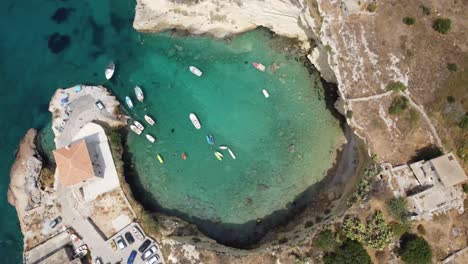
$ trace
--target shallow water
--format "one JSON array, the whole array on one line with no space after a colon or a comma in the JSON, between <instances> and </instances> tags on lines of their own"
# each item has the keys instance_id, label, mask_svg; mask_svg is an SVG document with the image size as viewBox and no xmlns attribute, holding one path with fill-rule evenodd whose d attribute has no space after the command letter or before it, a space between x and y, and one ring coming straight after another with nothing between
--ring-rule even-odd
<instances>
[{"instance_id":1,"label":"shallow water","mask_svg":"<svg viewBox=\"0 0 468 264\"><path fill-rule=\"evenodd\" d=\"M243 224L248 223L269 215L274 211L282 209L310 185L321 179L330 166L340 131L337 122L326 109L316 77L310 76L305 68L291 56L271 49L270 45L277 44L265 31L256 31L244 34L230 42L198 37L174 37L169 34L146 35L135 32L131 27L134 5L132 1L32 1L26 2L7 0L2 2L0 30L1 35L0 94L4 111L0 111L0 122L5 125L0 140L3 161L0 193L5 197L9 179L8 175L17 143L29 127L44 128L48 123L51 115L47 111L49 99L56 88L71 86L77 83L102 84L110 88L121 100L130 93L133 97L133 86L140 85L146 94L145 104L138 104L129 113L141 121L145 110L158 120L156 126L148 129L159 141L153 146L142 136L129 135L128 142L140 178L135 180L154 196L146 195L145 200L167 211L206 225L204 229L209 234L209 225L214 222L227 224L213 227L213 235L222 234L228 226L251 232L256 228L244 228ZM0 224L0 254L10 263L19 263L22 249L22 239L14 209L4 199L0 199ZM211 132L215 138L215 146L225 144L232 148L238 159L232 160L225 151L222 163L215 159L212 147L206 143L205 136ZM53 46L60 52L54 53L48 48L49 36L55 33L69 37L70 43L67 47ZM268 65L276 61L282 67L274 74L268 72L262 73L251 67L250 62L258 60ZM118 66L113 82L105 82L102 70L110 59L114 59ZM59 23L51 18L58 8L68 8L68 17ZM202 124L202 130L195 130L188 118L189 112L196 112ZM204 71L202 79L192 75L186 68L192 64L196 65ZM160 153L166 161L161 166L155 159L156 153ZM266 100L260 91L266 87L271 97ZM182 152L187 153L188 159L184 161L179 157Z\"/></svg>"}]
</instances>

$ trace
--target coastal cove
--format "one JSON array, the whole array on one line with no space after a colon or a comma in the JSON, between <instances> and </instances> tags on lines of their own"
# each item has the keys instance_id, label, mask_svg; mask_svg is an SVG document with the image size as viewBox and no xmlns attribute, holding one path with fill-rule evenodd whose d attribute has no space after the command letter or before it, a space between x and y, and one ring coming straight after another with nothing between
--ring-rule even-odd
<instances>
[{"instance_id":1,"label":"coastal cove","mask_svg":"<svg viewBox=\"0 0 468 264\"><path fill-rule=\"evenodd\" d=\"M129 115L142 122L143 113L148 112L157 119L157 124L151 131L159 140L153 147L144 138L129 134L127 140L127 178L137 198L151 209L177 216L199 225L203 232L226 244L242 246L255 242L270 229L296 213L295 209L303 207L314 193L312 186L323 178L335 159L342 132L338 121L327 108L323 88L317 74L310 75L299 55L285 49L291 42L280 38L272 38L272 34L264 30L255 30L228 40L216 40L205 37L181 36L168 33L153 35L137 33L131 26L134 3L123 1L45 2L26 8L13 0L3 12L2 19L16 23L15 33L3 22L1 28L6 39L0 47L4 60L2 64L2 97L10 111L1 113L0 120L9 125L1 138L3 148L1 154L9 167L13 161L15 148L28 127L48 129L50 116L46 109L50 98L57 87L67 87L80 83L102 84L111 90L123 103L124 96L133 95L133 86L142 86L146 96L145 104L137 104L134 110L125 109ZM1 224L10 226L1 230L0 240L4 246L0 251L10 252L7 259L14 263L20 261L22 243L14 209L7 205L5 199L0 204L6 213L1 216ZM221 163L216 160L204 138L207 133L213 133L217 144L227 144L235 150L238 159L234 161L227 154ZM118 64L115 78L110 82L104 82L103 69L111 58ZM197 134L187 118L190 111L197 112L205 130ZM269 69L264 73L255 70L250 64L257 59L268 65L276 64L280 67L273 73ZM186 70L192 62L204 70L204 78L197 79ZM2 167L1 194L6 192L8 180L8 167ZM64 38L52 48L49 38L56 33L69 37L69 44ZM157 152L165 156L165 165L160 165L155 158ZM268 88L272 98L265 99L261 93L263 87ZM183 162L179 155L186 151L189 159ZM20 19L28 16L34 22L27 22ZM12 51L20 48L25 51L20 54ZM28 101L27 109L22 105Z\"/></svg>"}]
</instances>

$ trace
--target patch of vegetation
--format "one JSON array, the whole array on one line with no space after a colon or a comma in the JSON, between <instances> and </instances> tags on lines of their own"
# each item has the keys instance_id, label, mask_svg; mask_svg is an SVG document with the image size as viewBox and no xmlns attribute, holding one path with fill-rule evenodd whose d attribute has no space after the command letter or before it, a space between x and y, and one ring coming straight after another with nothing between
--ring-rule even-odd
<instances>
[{"instance_id":1,"label":"patch of vegetation","mask_svg":"<svg viewBox=\"0 0 468 264\"><path fill-rule=\"evenodd\" d=\"M352 240L355 240L363 244L368 247L375 248L373 249L381 250L391 242L393 235L393 233L389 225L386 224L382 212L377 211L373 217L367 222L367 225L364 225L359 219L354 217L348 218L343 222L342 229L344 236Z\"/></svg>"},{"instance_id":2,"label":"patch of vegetation","mask_svg":"<svg viewBox=\"0 0 468 264\"><path fill-rule=\"evenodd\" d=\"M324 47L327 53L332 53L332 47L331 46L327 44L328 45L324 45L326 46Z\"/></svg>"},{"instance_id":3,"label":"patch of vegetation","mask_svg":"<svg viewBox=\"0 0 468 264\"><path fill-rule=\"evenodd\" d=\"M468 184L463 184L462 187L464 192L467 193L468 193Z\"/></svg>"},{"instance_id":4,"label":"patch of vegetation","mask_svg":"<svg viewBox=\"0 0 468 264\"><path fill-rule=\"evenodd\" d=\"M435 20L432 27L433 27L434 30L442 34L447 34L451 27L451 20L449 19L444 18L440 18L436 20Z\"/></svg>"},{"instance_id":5,"label":"patch of vegetation","mask_svg":"<svg viewBox=\"0 0 468 264\"><path fill-rule=\"evenodd\" d=\"M412 108L411 108L409 112L409 120L411 127L412 128L416 128L419 123L420 117L420 115L418 111Z\"/></svg>"},{"instance_id":6,"label":"patch of vegetation","mask_svg":"<svg viewBox=\"0 0 468 264\"><path fill-rule=\"evenodd\" d=\"M118 130L114 129L106 129L105 132L109 141L109 144L114 145L120 145L122 141L120 132Z\"/></svg>"},{"instance_id":7,"label":"patch of vegetation","mask_svg":"<svg viewBox=\"0 0 468 264\"><path fill-rule=\"evenodd\" d=\"M408 210L408 203L406 198L404 197L399 197L391 200L387 203L387 205L391 214L399 220L402 221L407 221L410 215L409 211Z\"/></svg>"},{"instance_id":8,"label":"patch of vegetation","mask_svg":"<svg viewBox=\"0 0 468 264\"><path fill-rule=\"evenodd\" d=\"M428 243L424 238L417 236L413 234L407 234L403 235L401 244L400 249L398 253L404 262L410 264L427 264L431 263L432 257L432 251Z\"/></svg>"},{"instance_id":9,"label":"patch of vegetation","mask_svg":"<svg viewBox=\"0 0 468 264\"><path fill-rule=\"evenodd\" d=\"M452 72L457 72L458 70L458 65L454 63L448 63L447 65L447 69Z\"/></svg>"},{"instance_id":10,"label":"patch of vegetation","mask_svg":"<svg viewBox=\"0 0 468 264\"><path fill-rule=\"evenodd\" d=\"M431 13L431 9L429 7L422 5L421 4L422 13L427 16L429 16Z\"/></svg>"},{"instance_id":11,"label":"patch of vegetation","mask_svg":"<svg viewBox=\"0 0 468 264\"><path fill-rule=\"evenodd\" d=\"M453 96L449 95L451 96L447 96L447 102L450 103L454 103L456 100Z\"/></svg>"},{"instance_id":12,"label":"patch of vegetation","mask_svg":"<svg viewBox=\"0 0 468 264\"><path fill-rule=\"evenodd\" d=\"M358 202L364 200L366 200L371 189L371 185L376 175L377 176L380 172L380 168L377 164L372 164L372 165L365 169L363 173L365 173L364 174L357 187L357 189L354 193L349 202L349 203L353 203Z\"/></svg>"},{"instance_id":13,"label":"patch of vegetation","mask_svg":"<svg viewBox=\"0 0 468 264\"><path fill-rule=\"evenodd\" d=\"M402 96L398 96L394 98L391 104L388 109L388 112L393 115L402 113L402 112L408 108L408 100L406 97Z\"/></svg>"},{"instance_id":14,"label":"patch of vegetation","mask_svg":"<svg viewBox=\"0 0 468 264\"><path fill-rule=\"evenodd\" d=\"M398 81L392 81L394 82L390 82L386 87L387 91L402 92L406 90L407 88L402 82Z\"/></svg>"},{"instance_id":15,"label":"patch of vegetation","mask_svg":"<svg viewBox=\"0 0 468 264\"><path fill-rule=\"evenodd\" d=\"M377 4L374 2L368 4L366 9L367 9L368 12L375 12L377 7Z\"/></svg>"},{"instance_id":16,"label":"patch of vegetation","mask_svg":"<svg viewBox=\"0 0 468 264\"><path fill-rule=\"evenodd\" d=\"M392 231L395 238L399 238L404 234L410 231L411 227L411 223L407 221L403 222L391 222L389 225Z\"/></svg>"},{"instance_id":17,"label":"patch of vegetation","mask_svg":"<svg viewBox=\"0 0 468 264\"><path fill-rule=\"evenodd\" d=\"M367 252L364 248L362 244L356 241L347 240L334 252L327 255L323 258L324 264L344 264L348 263L365 264L372 264L371 259Z\"/></svg>"},{"instance_id":18,"label":"patch of vegetation","mask_svg":"<svg viewBox=\"0 0 468 264\"><path fill-rule=\"evenodd\" d=\"M337 244L333 231L329 229L327 229L322 231L314 237L314 241L313 242L316 247L323 251L329 252L334 251L337 246Z\"/></svg>"},{"instance_id":19,"label":"patch of vegetation","mask_svg":"<svg viewBox=\"0 0 468 264\"><path fill-rule=\"evenodd\" d=\"M55 179L54 177L54 173L51 169L47 167L43 167L41 170L38 178L41 190L44 190L53 188Z\"/></svg>"},{"instance_id":20,"label":"patch of vegetation","mask_svg":"<svg viewBox=\"0 0 468 264\"><path fill-rule=\"evenodd\" d=\"M346 113L346 117L349 119L351 119L353 115L353 111L349 110L347 110Z\"/></svg>"},{"instance_id":21,"label":"patch of vegetation","mask_svg":"<svg viewBox=\"0 0 468 264\"><path fill-rule=\"evenodd\" d=\"M468 129L468 114L465 114L461 120L460 121L458 125L460 128L464 129Z\"/></svg>"},{"instance_id":22,"label":"patch of vegetation","mask_svg":"<svg viewBox=\"0 0 468 264\"><path fill-rule=\"evenodd\" d=\"M416 21L413 17L406 17L404 18L403 19L403 23L405 23L407 25L413 25L417 22Z\"/></svg>"}]
</instances>

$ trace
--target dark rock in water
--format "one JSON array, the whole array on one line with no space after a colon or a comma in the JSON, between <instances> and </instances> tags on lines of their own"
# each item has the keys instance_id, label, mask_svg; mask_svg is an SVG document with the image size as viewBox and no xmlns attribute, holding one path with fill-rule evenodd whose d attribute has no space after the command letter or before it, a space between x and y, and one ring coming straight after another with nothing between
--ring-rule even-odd
<instances>
[{"instance_id":1,"label":"dark rock in water","mask_svg":"<svg viewBox=\"0 0 468 264\"><path fill-rule=\"evenodd\" d=\"M289 145L288 150L290 153L294 153L296 150L296 148L294 144L290 144L292 145Z\"/></svg>"},{"instance_id":2,"label":"dark rock in water","mask_svg":"<svg viewBox=\"0 0 468 264\"><path fill-rule=\"evenodd\" d=\"M69 16L74 10L73 8L67 8L61 7L60 9L59 7L51 17L52 20L59 24L67 20Z\"/></svg>"},{"instance_id":3,"label":"dark rock in water","mask_svg":"<svg viewBox=\"0 0 468 264\"><path fill-rule=\"evenodd\" d=\"M48 44L48 48L54 53L57 54L59 53L65 49L70 45L71 39L68 35L62 35L56 32L49 36Z\"/></svg>"},{"instance_id":4,"label":"dark rock in water","mask_svg":"<svg viewBox=\"0 0 468 264\"><path fill-rule=\"evenodd\" d=\"M266 185L264 184L258 184L258 189L261 190L266 190L270 188Z\"/></svg>"},{"instance_id":5,"label":"dark rock in water","mask_svg":"<svg viewBox=\"0 0 468 264\"><path fill-rule=\"evenodd\" d=\"M175 129L173 127L171 130L171 133L174 133L175 131Z\"/></svg>"}]
</instances>

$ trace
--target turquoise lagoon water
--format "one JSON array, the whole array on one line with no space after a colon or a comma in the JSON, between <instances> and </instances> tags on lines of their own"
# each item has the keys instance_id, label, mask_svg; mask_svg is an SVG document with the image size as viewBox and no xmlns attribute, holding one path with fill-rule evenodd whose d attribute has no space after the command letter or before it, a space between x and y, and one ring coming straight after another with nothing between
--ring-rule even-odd
<instances>
[{"instance_id":1,"label":"turquoise lagoon water","mask_svg":"<svg viewBox=\"0 0 468 264\"><path fill-rule=\"evenodd\" d=\"M337 122L326 109L320 85L294 57L271 49L280 40L272 40L267 32L260 30L244 34L228 42L200 37L175 37L170 34L146 35L135 32L131 27L135 2L122 0L106 1L19 1L7 0L2 2L0 30L2 37L0 44L0 92L2 107L0 118L3 127L0 139L2 163L0 182L0 208L3 212L0 216L0 255L9 263L21 262L22 239L14 209L6 203L9 171L18 142L29 127L47 128L51 117L47 110L49 99L57 87L69 87L77 83L102 84L109 88L121 99L131 94L135 84L141 86L146 94L145 104L138 104L129 114L142 122L143 113L147 112L157 119L157 125L147 130L158 138L158 143L152 146L141 136L130 134L127 140L129 151L139 178L128 179L140 190L136 193L148 205L190 220L200 225L204 231L220 240L240 230L246 231L239 239L251 238L253 232L260 232L254 223L259 218L269 219L273 212L287 208L299 194L323 177L325 171L330 167L340 131ZM211 146L206 143L205 137L209 132L215 136L215 146L226 143L238 157L233 161L227 152L222 163L216 160ZM54 33L69 36L69 45L62 51L54 54L48 47L49 38ZM251 61L260 61L267 65L277 61L281 68L275 73L257 71L251 67ZM118 66L114 80L106 83L101 72L111 58ZM196 112L202 124L202 130L195 130L188 119L189 112ZM192 63L205 71L202 78L195 77L186 69ZM161 166L154 158L159 152L166 162ZM269 89L270 98L264 99L261 88ZM188 159L184 161L179 157L182 152L187 153ZM52 18L58 8L65 8L55 16L56 22Z\"/></svg>"}]
</instances>

